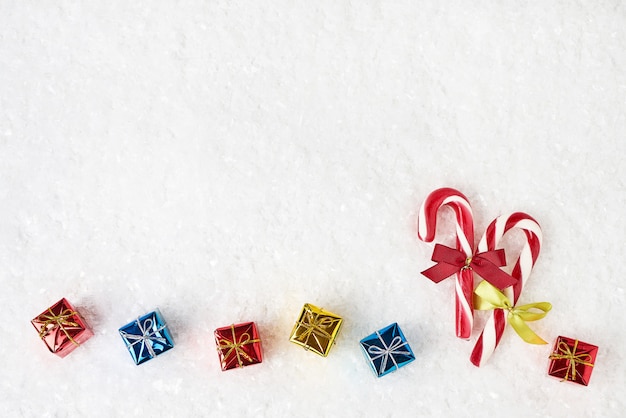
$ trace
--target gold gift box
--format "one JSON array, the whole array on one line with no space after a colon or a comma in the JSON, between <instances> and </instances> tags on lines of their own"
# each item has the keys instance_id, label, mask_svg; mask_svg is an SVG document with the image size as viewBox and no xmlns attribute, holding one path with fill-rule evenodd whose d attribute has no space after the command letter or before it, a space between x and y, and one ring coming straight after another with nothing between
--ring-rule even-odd
<instances>
[{"instance_id":1,"label":"gold gift box","mask_svg":"<svg viewBox=\"0 0 626 418\"><path fill-rule=\"evenodd\" d=\"M324 357L328 356L343 321L341 317L310 304L305 304L291 333L290 341L318 354Z\"/></svg>"}]
</instances>

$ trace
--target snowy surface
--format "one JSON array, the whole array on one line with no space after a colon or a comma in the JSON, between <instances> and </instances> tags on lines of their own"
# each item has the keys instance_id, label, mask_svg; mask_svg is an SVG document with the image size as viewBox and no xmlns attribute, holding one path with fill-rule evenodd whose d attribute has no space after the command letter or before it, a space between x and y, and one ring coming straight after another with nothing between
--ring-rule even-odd
<instances>
[{"instance_id":1,"label":"snowy surface","mask_svg":"<svg viewBox=\"0 0 626 418\"><path fill-rule=\"evenodd\" d=\"M626 7L622 1L387 1L233 2L229 1L47 2L4 0L0 6L0 300L5 313L0 325L0 415L8 417L221 416L313 417L336 416L623 416L626 379L624 263L626 189ZM430 191L443 185L458 188L468 196L476 213L477 238L490 220L502 213L525 210L544 227L544 247L521 301L551 301L554 311L532 327L551 343L561 334L601 346L589 387L563 383L546 375L550 346L528 346L509 329L490 363L478 369L468 362L473 343L454 338L452 280L435 285L418 274L428 266L432 245L418 241L415 230L418 206ZM64 295L82 311L96 335L63 360L47 352L28 321ZM170 325L177 347L144 365L135 367L117 332L118 327L158 306ZM345 324L328 359L308 353L287 341L296 316L306 301L344 316ZM264 344L264 364L227 372L220 371L212 330L239 321L257 321ZM397 372L376 380L358 347L359 339L397 320L418 358ZM441 241L450 238L450 229L442 227Z\"/></svg>"}]
</instances>

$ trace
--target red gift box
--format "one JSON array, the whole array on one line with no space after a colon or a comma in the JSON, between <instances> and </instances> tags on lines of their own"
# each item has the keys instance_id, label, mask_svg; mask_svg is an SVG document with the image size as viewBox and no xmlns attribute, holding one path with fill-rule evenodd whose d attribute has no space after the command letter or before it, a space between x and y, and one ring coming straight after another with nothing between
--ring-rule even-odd
<instances>
[{"instance_id":1,"label":"red gift box","mask_svg":"<svg viewBox=\"0 0 626 418\"><path fill-rule=\"evenodd\" d=\"M36 317L31 322L50 351L62 358L66 356L81 344L88 340L93 334L83 319L70 303L64 298L59 301Z\"/></svg>"},{"instance_id":2,"label":"red gift box","mask_svg":"<svg viewBox=\"0 0 626 418\"><path fill-rule=\"evenodd\" d=\"M548 374L555 377L560 378L564 381L570 381L587 386L593 370L598 350L597 346L574 339L559 336L556 341L553 352L550 356L550 362Z\"/></svg>"},{"instance_id":3,"label":"red gift box","mask_svg":"<svg viewBox=\"0 0 626 418\"><path fill-rule=\"evenodd\" d=\"M235 368L261 363L262 357L261 341L256 326L254 322L247 322L216 329L214 333L221 365L223 371Z\"/></svg>"}]
</instances>

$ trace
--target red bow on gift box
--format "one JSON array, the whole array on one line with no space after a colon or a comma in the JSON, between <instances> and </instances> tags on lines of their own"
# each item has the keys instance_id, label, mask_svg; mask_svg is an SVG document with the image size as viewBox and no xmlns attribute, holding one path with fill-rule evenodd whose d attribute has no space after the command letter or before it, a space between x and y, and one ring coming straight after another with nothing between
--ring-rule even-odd
<instances>
[{"instance_id":1,"label":"red bow on gift box","mask_svg":"<svg viewBox=\"0 0 626 418\"><path fill-rule=\"evenodd\" d=\"M460 270L468 269L472 270L494 286L501 290L515 284L517 280L499 268L506 265L506 259L504 249L493 250L475 254L471 257L467 257L462 251L436 243L431 260L438 263L421 273L434 282L437 283L454 274Z\"/></svg>"}]
</instances>

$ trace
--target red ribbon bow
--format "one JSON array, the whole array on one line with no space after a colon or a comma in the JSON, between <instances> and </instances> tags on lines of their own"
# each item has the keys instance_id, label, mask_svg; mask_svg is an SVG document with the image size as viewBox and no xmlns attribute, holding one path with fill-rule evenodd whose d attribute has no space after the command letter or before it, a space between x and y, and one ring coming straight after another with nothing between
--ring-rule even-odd
<instances>
[{"instance_id":1,"label":"red ribbon bow","mask_svg":"<svg viewBox=\"0 0 626 418\"><path fill-rule=\"evenodd\" d=\"M462 251L436 243L431 260L438 263L421 273L434 282L438 283L443 280L461 270L466 269L471 269L494 286L501 290L515 284L517 280L499 268L506 265L506 259L504 250L502 249L488 251L476 254L471 257L467 257Z\"/></svg>"}]
</instances>

